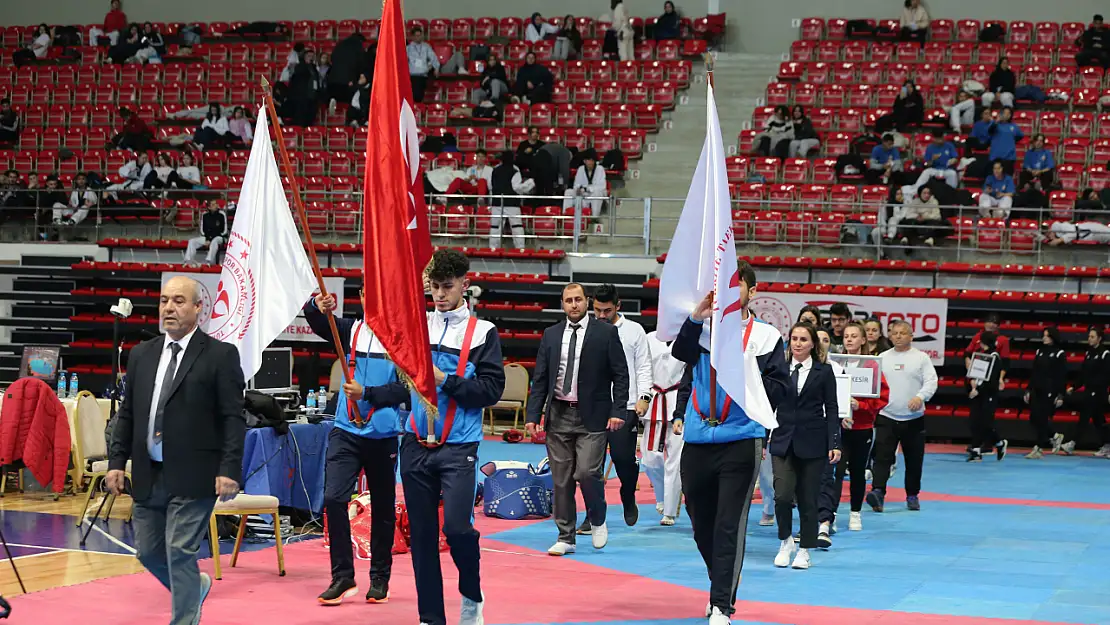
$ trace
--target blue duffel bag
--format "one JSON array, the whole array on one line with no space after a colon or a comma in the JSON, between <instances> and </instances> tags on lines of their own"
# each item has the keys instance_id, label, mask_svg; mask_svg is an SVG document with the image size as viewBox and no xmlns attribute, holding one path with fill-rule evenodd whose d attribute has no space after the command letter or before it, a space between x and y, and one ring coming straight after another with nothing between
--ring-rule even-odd
<instances>
[{"instance_id":1,"label":"blue duffel bag","mask_svg":"<svg viewBox=\"0 0 1110 625\"><path fill-rule=\"evenodd\" d=\"M546 458L536 467L524 462L506 461L489 462L481 467L481 471L487 476L483 483L484 515L495 518L514 520L549 518L552 514L552 501L553 481Z\"/></svg>"}]
</instances>

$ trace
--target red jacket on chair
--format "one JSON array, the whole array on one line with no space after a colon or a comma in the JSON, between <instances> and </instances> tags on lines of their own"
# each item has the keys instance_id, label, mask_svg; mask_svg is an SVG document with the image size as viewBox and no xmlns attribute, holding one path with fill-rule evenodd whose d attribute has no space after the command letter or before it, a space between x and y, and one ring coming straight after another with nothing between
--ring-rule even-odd
<instances>
[{"instance_id":1,"label":"red jacket on chair","mask_svg":"<svg viewBox=\"0 0 1110 625\"><path fill-rule=\"evenodd\" d=\"M49 385L41 380L33 378L21 378L5 391L3 406L0 410L0 465L9 465L21 460L38 482L44 486L52 483L54 492L63 492L71 451L71 436L66 410Z\"/></svg>"}]
</instances>

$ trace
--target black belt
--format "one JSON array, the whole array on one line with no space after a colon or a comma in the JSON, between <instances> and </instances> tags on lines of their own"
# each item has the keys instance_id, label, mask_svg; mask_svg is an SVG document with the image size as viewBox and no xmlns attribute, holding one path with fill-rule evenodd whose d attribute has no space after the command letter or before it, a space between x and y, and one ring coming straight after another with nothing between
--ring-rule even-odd
<instances>
[{"instance_id":1,"label":"black belt","mask_svg":"<svg viewBox=\"0 0 1110 625\"><path fill-rule=\"evenodd\" d=\"M578 409L578 403L580 402L574 401L570 401L554 398L553 401L576 410Z\"/></svg>"}]
</instances>

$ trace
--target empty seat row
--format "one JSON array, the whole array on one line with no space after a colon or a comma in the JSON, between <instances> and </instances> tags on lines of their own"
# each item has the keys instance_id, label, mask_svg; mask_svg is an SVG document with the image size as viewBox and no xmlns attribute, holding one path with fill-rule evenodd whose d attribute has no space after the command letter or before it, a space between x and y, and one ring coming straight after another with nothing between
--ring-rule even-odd
<instances>
[{"instance_id":1,"label":"empty seat row","mask_svg":"<svg viewBox=\"0 0 1110 625\"><path fill-rule=\"evenodd\" d=\"M1016 20L1008 23L1003 20L990 20L982 21L971 19L937 19L930 21L929 38L935 41L977 42L982 29L993 25L1003 29L1007 43L1030 43L1053 44L1074 42L1087 28L1086 24L1079 22L1068 22L1060 23L1047 21L1034 23L1022 20ZM827 19L816 17L801 19L800 27L801 39L808 40L833 39L843 39L847 37L848 19L842 18ZM899 19L876 20L866 19L871 26L882 26L895 33L900 29Z\"/></svg>"},{"instance_id":2,"label":"empty seat row","mask_svg":"<svg viewBox=\"0 0 1110 625\"><path fill-rule=\"evenodd\" d=\"M1063 64L1074 65L1074 57L1077 50L1072 41L1064 45L1044 44L945 42L935 41L926 42L923 46L915 42L872 42L861 40L835 41L829 40L818 42L807 40L798 40L791 44L790 60L796 62L811 62L816 61L833 63L841 61L856 62L891 62L895 61L911 63L921 62L942 63L947 62L968 64L977 63L993 66L1003 57L1016 64L1031 63L1045 65Z\"/></svg>"}]
</instances>

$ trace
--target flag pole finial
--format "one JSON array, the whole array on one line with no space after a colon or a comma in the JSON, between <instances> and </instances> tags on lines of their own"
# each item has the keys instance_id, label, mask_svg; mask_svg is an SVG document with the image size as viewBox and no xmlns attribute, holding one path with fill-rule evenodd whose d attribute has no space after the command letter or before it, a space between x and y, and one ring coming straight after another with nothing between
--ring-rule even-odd
<instances>
[{"instance_id":1,"label":"flag pole finial","mask_svg":"<svg viewBox=\"0 0 1110 625\"><path fill-rule=\"evenodd\" d=\"M265 91L270 92L270 81L264 76L260 78L260 82L261 86Z\"/></svg>"},{"instance_id":2,"label":"flag pole finial","mask_svg":"<svg viewBox=\"0 0 1110 625\"><path fill-rule=\"evenodd\" d=\"M709 53L707 52L703 54L703 59L706 67L707 75L706 74L707 81L710 86L713 86L714 57Z\"/></svg>"}]
</instances>

